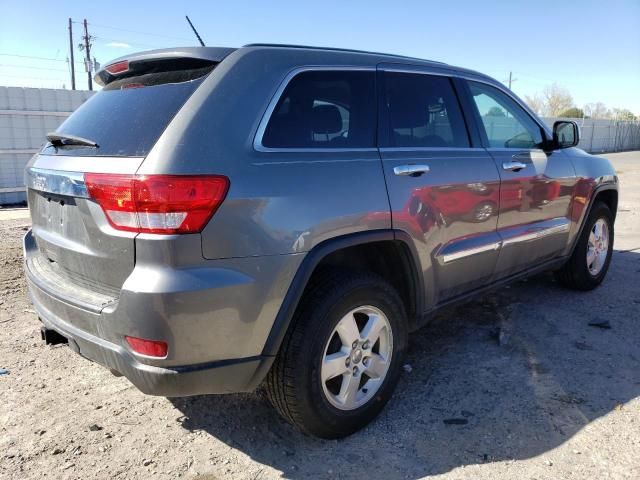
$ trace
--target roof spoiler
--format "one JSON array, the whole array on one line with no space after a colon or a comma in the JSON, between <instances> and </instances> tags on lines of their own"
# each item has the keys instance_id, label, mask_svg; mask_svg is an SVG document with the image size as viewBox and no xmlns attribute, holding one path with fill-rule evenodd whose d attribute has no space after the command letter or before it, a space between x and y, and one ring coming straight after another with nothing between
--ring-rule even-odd
<instances>
[{"instance_id":1,"label":"roof spoiler","mask_svg":"<svg viewBox=\"0 0 640 480\"><path fill-rule=\"evenodd\" d=\"M94 75L94 81L103 87L117 79L136 74L203 67L212 64L221 62L225 57L234 52L235 48L201 47L185 47L181 48L164 49L142 52L128 56L118 58L110 62Z\"/></svg>"}]
</instances>

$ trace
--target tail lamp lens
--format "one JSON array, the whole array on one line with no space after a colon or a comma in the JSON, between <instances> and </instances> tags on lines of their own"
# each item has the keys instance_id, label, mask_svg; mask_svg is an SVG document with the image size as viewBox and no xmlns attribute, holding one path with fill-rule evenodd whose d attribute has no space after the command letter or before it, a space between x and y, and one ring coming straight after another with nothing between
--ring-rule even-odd
<instances>
[{"instance_id":1,"label":"tail lamp lens","mask_svg":"<svg viewBox=\"0 0 640 480\"><path fill-rule=\"evenodd\" d=\"M139 338L129 336L125 336L125 339L133 351L146 356L163 358L167 356L168 350L168 346L166 342L162 341L158 341Z\"/></svg>"},{"instance_id":2,"label":"tail lamp lens","mask_svg":"<svg viewBox=\"0 0 640 480\"><path fill-rule=\"evenodd\" d=\"M128 60L124 60L107 66L105 69L108 72L113 75L115 75L123 73L129 70L129 64Z\"/></svg>"},{"instance_id":3,"label":"tail lamp lens","mask_svg":"<svg viewBox=\"0 0 640 480\"><path fill-rule=\"evenodd\" d=\"M90 197L100 205L112 227L119 230L146 233L168 234L197 233L203 229L224 199L229 187L229 179L223 176L133 175L85 173L84 180Z\"/></svg>"}]
</instances>

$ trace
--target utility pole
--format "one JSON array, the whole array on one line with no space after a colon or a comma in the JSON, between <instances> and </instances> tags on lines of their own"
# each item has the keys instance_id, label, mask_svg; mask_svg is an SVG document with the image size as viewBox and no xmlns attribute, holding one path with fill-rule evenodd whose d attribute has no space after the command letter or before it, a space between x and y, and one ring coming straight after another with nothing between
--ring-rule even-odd
<instances>
[{"instance_id":1,"label":"utility pole","mask_svg":"<svg viewBox=\"0 0 640 480\"><path fill-rule=\"evenodd\" d=\"M518 80L512 76L512 71L510 71L509 73L508 86L508 87L511 91L512 86L512 82L514 82Z\"/></svg>"},{"instance_id":2,"label":"utility pole","mask_svg":"<svg viewBox=\"0 0 640 480\"><path fill-rule=\"evenodd\" d=\"M84 26L84 32L85 34L83 38L84 40L84 44L86 57L85 62L85 69L87 70L88 80L88 88L91 92L92 88L92 74L90 50L90 37L88 33L87 21L85 18L83 22Z\"/></svg>"},{"instance_id":3,"label":"utility pole","mask_svg":"<svg viewBox=\"0 0 640 480\"><path fill-rule=\"evenodd\" d=\"M70 17L69 20L68 26L69 32L69 40L70 56L70 60L71 82L72 90L76 90L75 77L74 51L73 39L72 24L72 20Z\"/></svg>"}]
</instances>

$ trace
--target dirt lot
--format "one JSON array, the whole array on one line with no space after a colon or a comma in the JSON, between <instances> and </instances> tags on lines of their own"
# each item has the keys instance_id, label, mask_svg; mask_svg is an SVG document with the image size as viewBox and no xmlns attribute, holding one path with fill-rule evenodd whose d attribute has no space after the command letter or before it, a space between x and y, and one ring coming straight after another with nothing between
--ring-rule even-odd
<instances>
[{"instance_id":1,"label":"dirt lot","mask_svg":"<svg viewBox=\"0 0 640 480\"><path fill-rule=\"evenodd\" d=\"M281 420L259 394L168 399L144 396L122 378L73 354L66 346L46 347L39 339L39 322L26 297L21 260L21 238L29 224L22 211L0 211L0 367L10 372L0 376L0 478L235 478L239 479L296 478L485 478L489 479L640 478L640 157L639 152L608 156L615 160L622 182L615 251L608 278L600 289L584 294L562 290L547 273L447 312L413 337L405 370L396 394L380 418L363 431L339 442L309 439ZM605 322L602 329L588 324Z\"/></svg>"}]
</instances>

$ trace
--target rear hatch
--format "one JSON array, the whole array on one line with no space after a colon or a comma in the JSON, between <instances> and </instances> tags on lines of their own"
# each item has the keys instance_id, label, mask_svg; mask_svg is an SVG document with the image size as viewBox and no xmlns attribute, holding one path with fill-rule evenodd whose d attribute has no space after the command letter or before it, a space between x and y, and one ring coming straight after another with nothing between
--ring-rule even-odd
<instances>
[{"instance_id":1,"label":"rear hatch","mask_svg":"<svg viewBox=\"0 0 640 480\"><path fill-rule=\"evenodd\" d=\"M98 311L118 299L120 288L135 266L135 231L114 228L114 223L92 194L90 179L92 174L111 174L110 180L134 175L144 159L178 111L219 62L214 58L189 58L152 53L111 64L96 75L96 80L105 87L85 103L62 124L53 135L48 135L49 141L28 165L25 175L29 204L33 225L31 242L27 242L26 261L31 278L42 288L76 305ZM124 197L114 202L127 201Z\"/></svg>"}]
</instances>

